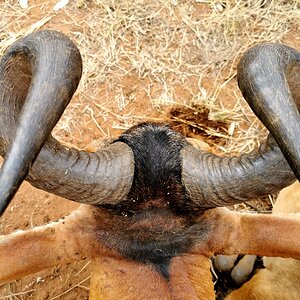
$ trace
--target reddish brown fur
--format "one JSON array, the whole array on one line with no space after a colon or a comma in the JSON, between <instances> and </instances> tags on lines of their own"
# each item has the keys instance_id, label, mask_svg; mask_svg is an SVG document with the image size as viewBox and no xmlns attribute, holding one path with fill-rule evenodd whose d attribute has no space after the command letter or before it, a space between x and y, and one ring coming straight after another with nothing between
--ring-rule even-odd
<instances>
[{"instance_id":1,"label":"reddish brown fur","mask_svg":"<svg viewBox=\"0 0 300 300\"><path fill-rule=\"evenodd\" d=\"M90 300L119 299L139 299L143 300L154 299L160 300L173 299L201 299L205 300L214 299L213 284L211 278L209 260L205 257L198 255L184 255L173 259L170 268L170 280L166 281L152 266L122 259L106 258L99 258L95 260L93 265L94 271L92 276Z\"/></svg>"},{"instance_id":2,"label":"reddish brown fur","mask_svg":"<svg viewBox=\"0 0 300 300\"><path fill-rule=\"evenodd\" d=\"M263 300L298 300L300 296L300 260L290 258L270 257L265 257L264 260L265 269L261 269L255 274L251 280L246 283L239 289L231 293L225 300L254 300L258 299ZM300 183L297 182L281 191L275 204L273 211L273 213L277 215L282 214L300 214ZM279 228L278 231L284 233L288 239L293 233Z\"/></svg>"},{"instance_id":3,"label":"reddish brown fur","mask_svg":"<svg viewBox=\"0 0 300 300\"><path fill-rule=\"evenodd\" d=\"M238 214L225 209L209 209L232 203L236 203L277 191L294 181L294 175L282 155L282 150L299 179L299 148L295 142L300 128L297 122L298 110L293 106L286 105L292 98L280 71L272 73L271 79L263 75L269 73L265 66L273 65L283 72L291 61L298 62L298 53L292 49L279 45L264 45L248 52L238 67L238 81L244 96L266 125L282 149L271 139L249 155L224 159L201 152L188 145L185 138L164 125L151 123L142 123L127 130L107 150L100 151L95 154L68 149L52 138L46 140L75 91L81 75L81 56L76 46L62 34L50 31L42 31L20 39L10 47L0 62L1 83L0 98L3 109L0 128L1 154L5 159L0 174L0 214L4 212L18 187L26 177L34 186L78 202L92 204L96 207L83 206L64 220L56 223L0 238L0 281L5 282L56 265L88 257L94 261L95 271L100 280L92 279L91 298L103 297L110 299L213 299L213 288L208 267L208 257L217 253L228 254L245 253L300 258L300 220L292 217L272 216L258 216ZM26 59L24 71L31 65L32 73L22 74L16 70L21 61L11 64L16 53L21 53ZM23 75L27 78L27 88L19 95L20 89L13 89L12 82L23 82ZM270 82L277 90L276 105L270 106L274 97ZM280 114L291 117L276 120L271 116ZM297 130L290 131L291 123Z\"/></svg>"},{"instance_id":4,"label":"reddish brown fur","mask_svg":"<svg viewBox=\"0 0 300 300\"><path fill-rule=\"evenodd\" d=\"M125 294L117 296L117 291L134 290L137 284L148 287L140 290L139 296L143 295L147 298L147 293L154 289L153 284L159 288L165 300L174 296L173 290L182 295L172 299L188 299L189 294L193 300L197 296L200 300L201 291L207 295L212 295L213 291L210 276L208 270L208 259L203 264L203 255L207 257L215 253L231 254L236 253L255 253L259 255L276 255L300 257L300 223L299 218L292 217L251 215L234 213L226 209L213 209L206 212L196 221L200 224L207 223L209 231L196 242L192 250L195 255L188 254L175 257L171 260L169 272L170 276L169 280L163 278L161 274L151 265L135 262L124 258L115 251L104 246L105 240L95 239L101 220L95 222L93 209L87 206L81 206L81 208L62 221L19 233L14 233L6 237L2 237L0 241L0 281L5 282L33 273L48 267L88 257L94 260L95 270L105 268L100 262L106 261L115 262L115 266L124 267L131 276L126 277L126 289L121 278L115 277L118 269L106 267L106 273L112 280L110 284L116 292L116 299L127 299ZM92 279L91 295L97 295L97 287L104 273L98 273L100 280ZM107 281L101 283L105 286ZM185 285L185 289L179 287Z\"/></svg>"},{"instance_id":5,"label":"reddish brown fur","mask_svg":"<svg viewBox=\"0 0 300 300\"><path fill-rule=\"evenodd\" d=\"M192 232L193 247L189 249L189 253L178 255L172 258L169 265L169 279L164 278L153 264L135 261L123 257L120 253L124 247L130 247L130 241L140 229L142 236L145 228L151 229L153 225L164 228L168 231L175 230L179 231L184 228L185 218L181 216L176 217L170 212L161 216L159 212L150 219L138 219L135 223L133 218L123 216L98 208L83 205L63 220L27 231L16 233L0 238L0 282L7 282L55 265L66 263L86 257L92 259L93 271L91 281L90 296L91 300L112 299L196 299L210 300L215 298L210 270L209 257L216 253L228 254L245 253L264 255L276 255L300 257L300 223L299 218L280 216L239 214L223 208L212 209L198 215L193 221L200 230ZM133 232L133 236L129 236L128 228L135 228L137 232ZM156 228L152 228L153 235Z\"/></svg>"}]
</instances>

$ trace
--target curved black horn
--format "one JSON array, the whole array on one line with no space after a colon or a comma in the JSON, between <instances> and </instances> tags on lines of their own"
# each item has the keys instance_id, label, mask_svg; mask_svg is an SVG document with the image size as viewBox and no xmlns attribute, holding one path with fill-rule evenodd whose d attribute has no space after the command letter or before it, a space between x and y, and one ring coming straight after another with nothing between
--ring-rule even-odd
<instances>
[{"instance_id":1,"label":"curved black horn","mask_svg":"<svg viewBox=\"0 0 300 300\"><path fill-rule=\"evenodd\" d=\"M252 199L274 193L295 181L295 175L300 179L300 147L297 139L300 135L300 118L298 108L300 104L300 92L297 84L300 78L299 62L300 56L294 49L283 45L273 44L266 44L254 47L245 53L238 66L238 84L245 98L255 113L270 131L273 137L269 136L268 140L258 149L249 154L238 157L221 158L215 155L199 151L191 147L187 147L182 150L183 164L183 181L192 200L203 208L222 206Z\"/></svg>"},{"instance_id":2,"label":"curved black horn","mask_svg":"<svg viewBox=\"0 0 300 300\"><path fill-rule=\"evenodd\" d=\"M81 76L82 68L81 56L77 48L67 37L60 33L52 31L39 31L15 42L6 52L0 62L0 154L5 157L0 173L0 214L2 214L30 169L30 173L27 178L34 186L58 195L80 202L93 204L108 203L116 203L126 196L131 186L133 175L133 155L131 149L123 143L116 143L101 152L91 153L66 148L52 137L48 137L75 92ZM47 139L47 143L42 147Z\"/></svg>"},{"instance_id":3,"label":"curved black horn","mask_svg":"<svg viewBox=\"0 0 300 300\"><path fill-rule=\"evenodd\" d=\"M300 105L300 54L295 50L287 46L278 44L264 44L251 49L243 56L238 67L238 83L244 97L247 101L253 111L268 129L276 141L299 181L300 178L300 144L298 139L300 136L300 116L298 108Z\"/></svg>"}]
</instances>

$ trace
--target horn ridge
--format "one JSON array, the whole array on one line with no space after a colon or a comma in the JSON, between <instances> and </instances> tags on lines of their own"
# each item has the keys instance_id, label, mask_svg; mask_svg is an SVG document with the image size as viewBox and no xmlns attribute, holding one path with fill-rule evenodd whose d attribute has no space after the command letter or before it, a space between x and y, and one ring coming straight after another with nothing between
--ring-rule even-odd
<instances>
[{"instance_id":1,"label":"horn ridge","mask_svg":"<svg viewBox=\"0 0 300 300\"><path fill-rule=\"evenodd\" d=\"M56 32L42 31L19 40L9 48L0 63L0 71L1 103L10 102L13 110L17 102L22 111L17 123L13 117L12 123L16 122L17 127L12 129L14 139L11 144L6 131L6 140L4 147L10 145L0 172L0 214L4 211L28 172L30 166L38 154L44 142L59 119L77 87L81 74L81 57L77 48L63 35ZM25 81L25 86L18 88L8 82L16 79ZM73 77L65 78L71 68ZM20 70L29 72L18 74L18 65L21 65ZM16 97L11 101L12 96L17 88Z\"/></svg>"},{"instance_id":2,"label":"horn ridge","mask_svg":"<svg viewBox=\"0 0 300 300\"><path fill-rule=\"evenodd\" d=\"M237 69L238 85L244 97L256 115L269 130L271 134L268 139L260 147L249 154L244 154L239 157L221 157L188 147L182 150L182 177L191 199L200 206L209 207L223 206L253 199L277 192L281 189L295 181L295 176L300 179L300 147L297 142L300 135L300 116L299 112L300 98L299 82L300 78L300 54L295 50L287 46L278 44L263 44L248 50L241 59Z\"/></svg>"},{"instance_id":3,"label":"horn ridge","mask_svg":"<svg viewBox=\"0 0 300 300\"><path fill-rule=\"evenodd\" d=\"M300 92L298 87L300 76L300 54L294 49L285 45L277 44L263 44L250 49L243 57L238 66L238 83L241 91L244 97L253 111L268 129L276 141L295 174L298 179L300 179L300 147L297 141L300 135L300 120L299 105Z\"/></svg>"},{"instance_id":4,"label":"horn ridge","mask_svg":"<svg viewBox=\"0 0 300 300\"><path fill-rule=\"evenodd\" d=\"M82 61L78 48L66 36L59 32L46 30L36 32L18 40L8 48L0 62L0 154L5 157L0 173L0 215L2 214L22 182L28 174L27 180L39 188L75 201L86 203L91 195L91 204L96 205L103 203L115 203L122 200L126 196L131 185L133 174L133 157L131 149L126 145L117 144L96 154L67 148L54 139L50 134L72 97L78 85L82 71Z\"/></svg>"}]
</instances>

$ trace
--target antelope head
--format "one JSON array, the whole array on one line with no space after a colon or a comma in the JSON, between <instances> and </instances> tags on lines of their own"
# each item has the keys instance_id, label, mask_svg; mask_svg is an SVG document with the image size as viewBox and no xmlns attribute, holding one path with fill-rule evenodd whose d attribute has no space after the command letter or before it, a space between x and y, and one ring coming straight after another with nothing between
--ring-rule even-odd
<instances>
[{"instance_id":1,"label":"antelope head","mask_svg":"<svg viewBox=\"0 0 300 300\"><path fill-rule=\"evenodd\" d=\"M84 214L72 214L68 220L76 219L76 226L68 233L76 234L76 230L85 232L76 243L80 245L80 256L113 255L141 263L153 265L165 278L169 278L169 266L173 259L185 253L197 253L209 256L215 253L246 253L300 257L300 226L299 221L270 216L252 216L240 215L218 207L242 202L275 193L300 178L300 148L297 144L297 139L300 135L300 122L298 107L299 95L297 83L299 76L299 54L287 46L276 44L264 44L251 49L244 55L238 67L238 84L245 98L253 110L271 133L268 138L259 148L248 154L243 154L239 157L220 157L194 147L180 134L173 131L167 125L145 123L132 127L117 138L108 146L93 153L66 147L51 136L51 132L75 92L81 76L82 64L80 53L75 45L63 34L52 31L40 31L18 40L7 50L0 63L0 154L5 158L0 173L0 211L2 215L24 178L37 188L86 205ZM5 279L27 274L30 270L1 275ZM36 270L58 263L56 257L44 264L40 262ZM287 240L284 232L278 233L278 226L290 230L291 239ZM5 261L5 251L1 253L0 244L0 261ZM268 221L268 229L262 226ZM14 247L23 247L17 243Z\"/></svg>"}]
</instances>

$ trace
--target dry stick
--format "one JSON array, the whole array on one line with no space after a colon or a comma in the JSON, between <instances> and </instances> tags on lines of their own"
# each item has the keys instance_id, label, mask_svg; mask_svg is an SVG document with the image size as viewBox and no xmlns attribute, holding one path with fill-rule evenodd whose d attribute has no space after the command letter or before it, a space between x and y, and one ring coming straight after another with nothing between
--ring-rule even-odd
<instances>
[{"instance_id":1,"label":"dry stick","mask_svg":"<svg viewBox=\"0 0 300 300\"><path fill-rule=\"evenodd\" d=\"M56 299L68 293L72 290L76 288L77 287L82 287L81 284L86 281L90 279L91 277L92 276L88 276L88 277L78 283L62 293L50 299L51 300L52 300ZM85 288L86 290L86 287Z\"/></svg>"},{"instance_id":2,"label":"dry stick","mask_svg":"<svg viewBox=\"0 0 300 300\"><path fill-rule=\"evenodd\" d=\"M19 38L22 36L25 36L35 31L35 30L40 28L48 22L55 16L53 15L51 16L49 16L45 17L38 21L26 28L21 30L15 35L11 38L6 40L1 46L4 48L6 48L9 46Z\"/></svg>"},{"instance_id":3,"label":"dry stick","mask_svg":"<svg viewBox=\"0 0 300 300\"><path fill-rule=\"evenodd\" d=\"M92 261L88 261L74 276L75 277L77 277L91 262Z\"/></svg>"},{"instance_id":4,"label":"dry stick","mask_svg":"<svg viewBox=\"0 0 300 300\"><path fill-rule=\"evenodd\" d=\"M214 286L215 284L218 280L218 276L215 271L214 266L211 259L209 259L210 267L211 272L212 272L216 279L214 283Z\"/></svg>"},{"instance_id":5,"label":"dry stick","mask_svg":"<svg viewBox=\"0 0 300 300\"><path fill-rule=\"evenodd\" d=\"M174 120L187 125L197 128L204 131L207 134L213 136L220 137L226 139L230 139L233 137L219 133L211 128L209 127L198 124L192 121L190 121L180 118L173 116L172 116L171 120Z\"/></svg>"},{"instance_id":6,"label":"dry stick","mask_svg":"<svg viewBox=\"0 0 300 300\"><path fill-rule=\"evenodd\" d=\"M27 294L32 292L36 291L36 289L32 289L32 290L25 291L23 292L19 292L14 294L3 296L0 297L0 300L5 299L7 299L11 297L14 297Z\"/></svg>"}]
</instances>

